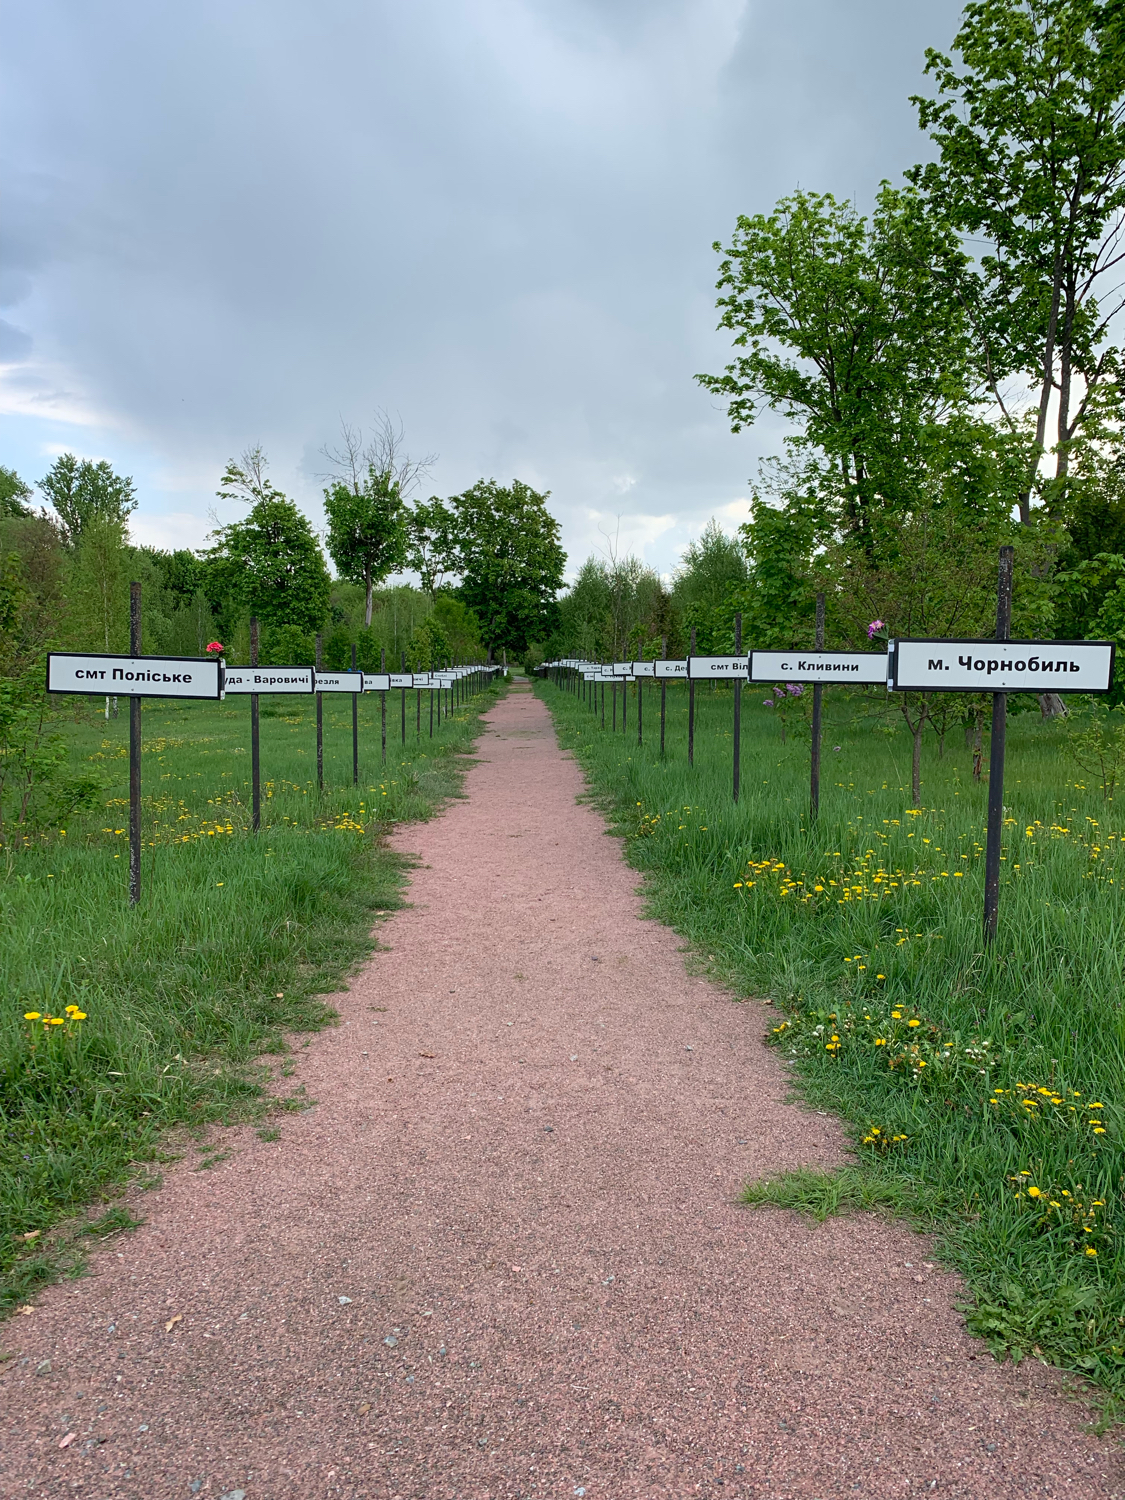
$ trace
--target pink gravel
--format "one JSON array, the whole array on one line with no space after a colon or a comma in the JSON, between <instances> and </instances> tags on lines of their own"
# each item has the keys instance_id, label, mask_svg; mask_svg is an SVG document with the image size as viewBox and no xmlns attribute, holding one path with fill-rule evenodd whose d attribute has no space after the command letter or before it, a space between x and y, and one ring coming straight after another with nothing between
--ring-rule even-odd
<instances>
[{"instance_id":1,"label":"pink gravel","mask_svg":"<svg viewBox=\"0 0 1125 1500\"><path fill-rule=\"evenodd\" d=\"M925 1239L869 1216L814 1224L787 1212L746 1210L734 1201L745 1180L789 1166L838 1162L842 1138L835 1122L787 1102L786 1074L760 1040L771 1013L688 974L674 933L641 917L635 877L582 793L580 770L559 751L544 707L519 689L494 710L462 800L430 824L396 833L396 845L419 856L408 908L380 931L385 943L340 1001L341 1024L301 1052L299 1073L317 1107L283 1119L280 1143L232 1131L233 1157L209 1172L178 1169L143 1204L147 1225L95 1256L90 1279L54 1287L2 1330L12 1357L0 1373L1 1493L137 1500L341 1496L391 1500L503 1497L804 1497L1125 1495L1125 1466L1114 1443L1082 1432L1083 1410L1062 1398L1060 1377L1037 1362L1001 1367L960 1327L957 1278L933 1265Z\"/></svg>"}]
</instances>

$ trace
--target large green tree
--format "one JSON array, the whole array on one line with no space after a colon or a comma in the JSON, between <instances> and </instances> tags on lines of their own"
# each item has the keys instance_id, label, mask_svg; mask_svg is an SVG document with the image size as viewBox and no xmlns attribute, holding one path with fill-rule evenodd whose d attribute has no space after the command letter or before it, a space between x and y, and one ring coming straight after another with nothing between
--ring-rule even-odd
<instances>
[{"instance_id":1,"label":"large green tree","mask_svg":"<svg viewBox=\"0 0 1125 1500\"><path fill-rule=\"evenodd\" d=\"M979 366L1009 430L1024 437L1025 457L1018 492L1021 520L1029 522L1043 455L1053 446L1055 480L1065 479L1076 443L1119 406L1120 353L1109 341L1111 321L1122 306L1120 269L1125 250L1120 235L1125 204L1125 7L1102 0L971 0L952 46L960 64L934 49L927 51L927 70L937 80L937 98L916 98L920 122L938 146L938 159L910 174L941 215L967 236L977 260L960 278L960 300L972 325ZM1033 428L1029 435L1019 406L1020 389L1029 381L1034 391ZM1056 425L1052 443L1047 438L1052 408Z\"/></svg>"},{"instance_id":2,"label":"large green tree","mask_svg":"<svg viewBox=\"0 0 1125 1500\"><path fill-rule=\"evenodd\" d=\"M483 478L462 494L450 498L446 505L452 518L445 561L448 571L461 579L457 591L478 617L484 641L490 650L525 651L530 641L547 634L552 625L556 598L563 581L566 557L559 538L559 524L546 508L548 492L540 493L516 478L509 487Z\"/></svg>"},{"instance_id":3,"label":"large green tree","mask_svg":"<svg viewBox=\"0 0 1125 1500\"><path fill-rule=\"evenodd\" d=\"M124 531L129 516L138 505L132 478L116 474L107 460L80 460L71 452L59 456L48 472L38 483L39 488L56 512L68 541L73 545L79 541L85 528L94 523L106 524Z\"/></svg>"},{"instance_id":4,"label":"large green tree","mask_svg":"<svg viewBox=\"0 0 1125 1500\"><path fill-rule=\"evenodd\" d=\"M14 469L0 465L0 518L28 517L31 512L26 502L32 498L33 492L30 486L23 481Z\"/></svg>"},{"instance_id":5,"label":"large green tree","mask_svg":"<svg viewBox=\"0 0 1125 1500\"><path fill-rule=\"evenodd\" d=\"M254 499L246 519L228 524L214 533L214 545L206 556L209 582L214 586L216 580L226 603L233 598L266 626L290 626L303 633L320 629L328 612L331 581L323 553L307 517L265 476L265 459L260 449L253 449L227 466L219 493L222 498Z\"/></svg>"},{"instance_id":6,"label":"large green tree","mask_svg":"<svg viewBox=\"0 0 1125 1500\"><path fill-rule=\"evenodd\" d=\"M329 552L342 578L365 587L365 626L370 629L375 587L408 562L414 566L410 547L410 515L405 502L436 459L432 454L416 460L405 451L403 424L393 421L387 412L379 412L370 435L343 423L340 444L321 449L333 470L324 493L329 524L327 541ZM435 583L423 576L423 586L432 592Z\"/></svg>"},{"instance_id":7,"label":"large green tree","mask_svg":"<svg viewBox=\"0 0 1125 1500\"><path fill-rule=\"evenodd\" d=\"M405 563L407 551L407 514L397 482L391 474L377 472L373 465L362 479L350 484L343 480L335 480L324 489L324 505L328 521L327 548L341 578L363 585L365 595L365 627L371 624L374 588Z\"/></svg>"},{"instance_id":8,"label":"large green tree","mask_svg":"<svg viewBox=\"0 0 1125 1500\"><path fill-rule=\"evenodd\" d=\"M709 391L725 400L735 433L754 422L763 409L777 410L792 420L791 448L818 451L836 475L842 526L862 537L878 507L907 508L917 503L920 482L940 453L943 466L955 467L975 451L980 429L971 416L975 380L967 319L959 301L959 284L966 260L955 233L918 191L882 185L870 220L830 195L799 191L781 200L772 214L740 217L730 245L713 247L724 256L719 275L721 326L731 331L738 354L722 374L696 377Z\"/></svg>"}]
</instances>

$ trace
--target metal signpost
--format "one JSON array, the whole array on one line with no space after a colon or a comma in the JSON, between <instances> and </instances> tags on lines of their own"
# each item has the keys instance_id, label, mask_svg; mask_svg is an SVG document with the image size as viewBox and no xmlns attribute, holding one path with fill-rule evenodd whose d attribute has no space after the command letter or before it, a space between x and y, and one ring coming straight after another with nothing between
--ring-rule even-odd
<instances>
[{"instance_id":1,"label":"metal signpost","mask_svg":"<svg viewBox=\"0 0 1125 1500\"><path fill-rule=\"evenodd\" d=\"M637 707L637 743L640 748L643 743L643 684L646 679L655 679L655 661L636 661L632 663L633 676L637 683L638 702Z\"/></svg>"},{"instance_id":2,"label":"metal signpost","mask_svg":"<svg viewBox=\"0 0 1125 1500\"><path fill-rule=\"evenodd\" d=\"M316 729L316 756L318 793L323 793L323 700L321 691L317 686L315 707ZM318 632L315 637L315 672L318 677L322 666L322 635Z\"/></svg>"},{"instance_id":3,"label":"metal signpost","mask_svg":"<svg viewBox=\"0 0 1125 1500\"><path fill-rule=\"evenodd\" d=\"M259 667L254 660L258 653L258 625L256 617L251 619L251 666L247 668L225 668L224 692L228 695L249 695L251 704L252 829L259 832L261 799L258 698L263 694L311 694L314 690L314 671L311 667L295 666Z\"/></svg>"},{"instance_id":4,"label":"metal signpost","mask_svg":"<svg viewBox=\"0 0 1125 1500\"><path fill-rule=\"evenodd\" d=\"M353 786L358 787L358 700L363 688L362 672L357 673L357 645L351 644L351 666L353 675L358 675L359 681L358 689L352 691L353 766Z\"/></svg>"},{"instance_id":5,"label":"metal signpost","mask_svg":"<svg viewBox=\"0 0 1125 1500\"><path fill-rule=\"evenodd\" d=\"M1009 640L1014 549L1000 548L996 640L896 640L891 643L890 688L902 692L991 692L993 697L985 873L984 936L986 946L994 940L997 931L1003 820L1003 788L1006 742L1006 703L1008 692L1100 693L1108 691L1112 683L1115 649L1112 642Z\"/></svg>"},{"instance_id":6,"label":"metal signpost","mask_svg":"<svg viewBox=\"0 0 1125 1500\"><path fill-rule=\"evenodd\" d=\"M141 655L141 585L135 582L131 584L130 611L130 655L82 653L49 653L47 660L47 689L49 693L103 696L108 692L130 698L129 797L130 815L129 904L138 904L141 892L141 698L149 697L221 700L223 693L223 664L220 658L145 657Z\"/></svg>"},{"instance_id":7,"label":"metal signpost","mask_svg":"<svg viewBox=\"0 0 1125 1500\"><path fill-rule=\"evenodd\" d=\"M687 673L688 681L688 757L689 765L694 766L694 731L695 709L695 686L689 669ZM694 654L696 643L696 627L692 626L690 634L689 652L688 663Z\"/></svg>"},{"instance_id":8,"label":"metal signpost","mask_svg":"<svg viewBox=\"0 0 1125 1500\"><path fill-rule=\"evenodd\" d=\"M813 820L819 815L822 689L825 684L849 683L886 685L888 678L888 658L886 653L860 653L823 650L824 622L824 596L818 593L816 625L817 646L810 651L751 651L749 661L749 679L753 682L814 684L810 770L810 807Z\"/></svg>"},{"instance_id":9,"label":"metal signpost","mask_svg":"<svg viewBox=\"0 0 1125 1500\"><path fill-rule=\"evenodd\" d=\"M740 747L742 674L734 680L733 745L733 800L737 805L740 795ZM735 615L734 628L734 646L737 659L741 659L742 616L740 612Z\"/></svg>"}]
</instances>

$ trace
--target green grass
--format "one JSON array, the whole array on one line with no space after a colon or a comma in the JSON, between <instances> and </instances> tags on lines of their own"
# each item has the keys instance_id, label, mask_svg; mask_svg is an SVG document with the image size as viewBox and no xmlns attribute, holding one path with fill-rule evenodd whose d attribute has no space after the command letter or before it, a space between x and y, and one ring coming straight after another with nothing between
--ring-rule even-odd
<instances>
[{"instance_id":1,"label":"green grass","mask_svg":"<svg viewBox=\"0 0 1125 1500\"><path fill-rule=\"evenodd\" d=\"M686 936L714 973L742 995L769 998L778 1008L766 1034L790 1063L804 1101L843 1117L854 1145L854 1163L838 1174L800 1173L747 1188L747 1203L772 1202L819 1214L866 1207L901 1213L936 1233L942 1255L964 1273L974 1299L966 1320L1000 1354L1036 1353L1101 1383L1113 1400L1125 1393L1125 1016L1125 826L1069 759L1065 726L1023 712L1010 718L999 939L990 952L981 943L986 786L974 783L959 729L950 734L941 760L934 736L926 738L921 808L910 807L910 738L877 716L886 699L827 691L821 818L809 823L807 738L780 742L780 726L755 689L743 690L742 800L731 800L732 691L699 689L695 768L686 764L686 686L669 686L666 759L657 754L659 686L645 687L645 746L637 749L633 698L627 735L604 730L578 698L545 683L539 688L646 883L652 913Z\"/></svg>"},{"instance_id":2,"label":"green grass","mask_svg":"<svg viewBox=\"0 0 1125 1500\"><path fill-rule=\"evenodd\" d=\"M393 822L426 818L457 791L481 710L496 700L491 688L429 734L428 695L418 738L411 695L406 749L401 746L398 693L389 695L387 765L381 763L378 695L360 700L360 786L352 786L350 697L325 697L325 792L316 791L314 702L310 699L263 698L260 753L266 794L260 834L250 831L249 703L146 703L143 714L143 896L135 910L127 902L128 707L108 722L80 698L65 713L74 765L98 768L106 784L100 809L0 852L0 981L0 1308L9 1307L61 1271L81 1269L77 1213L162 1156L169 1126L200 1133L207 1124L261 1117L281 1086L288 1109L313 1103L286 1084L285 1034L321 1028L335 1017L326 999L373 947L372 924L401 902L405 863L387 848L381 833ZM52 1029L22 1018L28 1010L59 1016L75 1005L88 1019ZM222 1147L214 1147L199 1164L216 1165Z\"/></svg>"}]
</instances>

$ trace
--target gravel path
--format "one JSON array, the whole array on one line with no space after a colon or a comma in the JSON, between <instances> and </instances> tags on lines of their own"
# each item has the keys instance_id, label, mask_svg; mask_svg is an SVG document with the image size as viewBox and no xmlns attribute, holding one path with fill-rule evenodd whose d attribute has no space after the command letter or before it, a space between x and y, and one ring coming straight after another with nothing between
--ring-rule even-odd
<instances>
[{"instance_id":1,"label":"gravel path","mask_svg":"<svg viewBox=\"0 0 1125 1500\"><path fill-rule=\"evenodd\" d=\"M929 1264L925 1240L869 1217L814 1224L780 1211L749 1211L733 1202L744 1180L782 1167L838 1161L841 1135L832 1120L788 1104L781 1065L760 1043L765 1014L688 975L674 934L640 918L634 877L581 793L579 769L559 752L544 707L519 689L494 710L462 802L395 841L420 857L408 909L387 923L380 951L340 1002L341 1024L302 1052L299 1074L318 1107L284 1119L280 1143L234 1131L235 1155L213 1171L178 1170L144 1204L147 1226L97 1256L90 1279L53 1288L1 1331L12 1357L0 1375L3 1496L80 1494L87 1500L360 1496L378 1500L683 1497L1124 1496L1125 1466L1111 1442L1086 1436L1056 1374L1036 1362L1000 1367L960 1329L957 1279Z\"/></svg>"}]
</instances>

